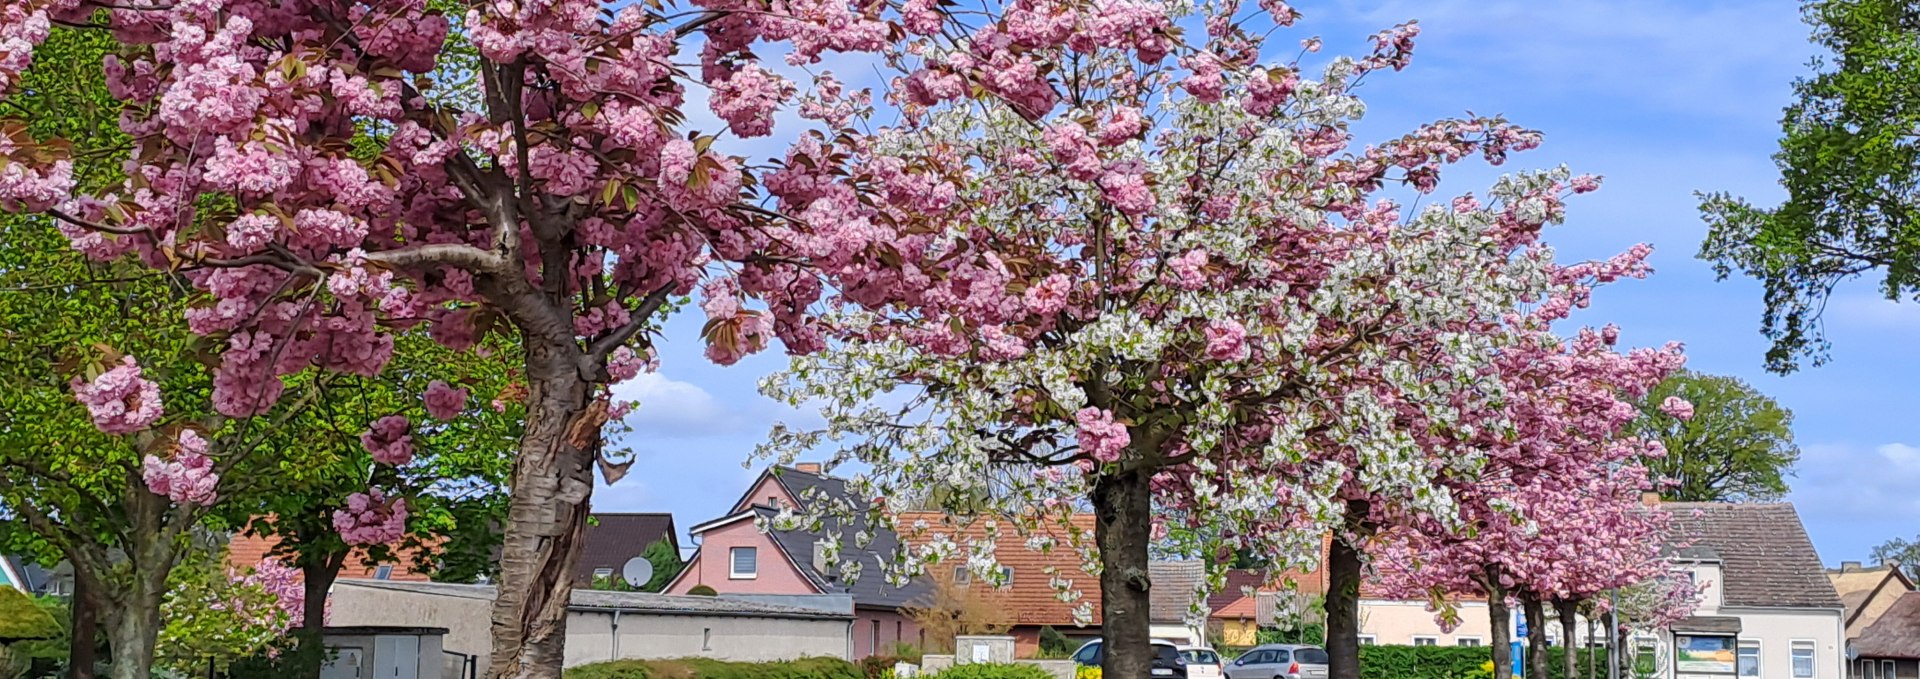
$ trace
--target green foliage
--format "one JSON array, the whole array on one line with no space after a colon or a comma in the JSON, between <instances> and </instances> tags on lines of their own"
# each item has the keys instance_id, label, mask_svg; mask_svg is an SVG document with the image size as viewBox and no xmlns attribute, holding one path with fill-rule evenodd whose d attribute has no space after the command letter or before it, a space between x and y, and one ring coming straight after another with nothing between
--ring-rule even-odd
<instances>
[{"instance_id":1,"label":"green foliage","mask_svg":"<svg viewBox=\"0 0 1920 679\"><path fill-rule=\"evenodd\" d=\"M15 588L0 585L0 645L16 641L54 639L62 633L62 626L53 616L30 596Z\"/></svg>"},{"instance_id":2,"label":"green foliage","mask_svg":"<svg viewBox=\"0 0 1920 679\"><path fill-rule=\"evenodd\" d=\"M1776 208L1762 208L1725 193L1701 195L1700 209L1711 230L1700 251L1723 279L1735 271L1759 280L1764 288L1763 333L1775 342L1766 355L1768 368L1782 373L1798 369L1801 357L1824 363L1827 344L1821 332L1820 315L1836 283L1881 269L1880 293L1891 300L1920 296L1920 222L1915 219L1920 203L1920 118L1920 15L1908 0L1808 0L1802 6L1803 19L1813 27L1813 40L1831 53L1812 62L1815 73L1794 82L1797 99L1783 113L1783 135L1774 158L1788 199Z\"/></svg>"},{"instance_id":3,"label":"green foliage","mask_svg":"<svg viewBox=\"0 0 1920 679\"><path fill-rule=\"evenodd\" d=\"M703 584L694 586L688 590L687 594L698 596L717 596L717 591L709 586Z\"/></svg>"},{"instance_id":4,"label":"green foliage","mask_svg":"<svg viewBox=\"0 0 1920 679\"><path fill-rule=\"evenodd\" d=\"M169 590L161 611L164 622L156 647L156 666L189 675L205 671L209 663L224 670L235 662L281 650L289 640L284 635L292 620L291 614L281 609L277 597L259 585L234 581L224 567L223 552L197 549L186 562L175 568L169 578Z\"/></svg>"},{"instance_id":5,"label":"green foliage","mask_svg":"<svg viewBox=\"0 0 1920 679\"><path fill-rule=\"evenodd\" d=\"M1066 658L1076 650L1076 645L1063 634L1050 625L1041 627L1038 633L1038 651L1035 658Z\"/></svg>"},{"instance_id":6,"label":"green foliage","mask_svg":"<svg viewBox=\"0 0 1920 679\"><path fill-rule=\"evenodd\" d=\"M1911 578L1920 578L1920 537L1913 541L1897 538L1893 538L1872 549L1871 558L1880 563L1897 562L1906 574Z\"/></svg>"},{"instance_id":7,"label":"green foliage","mask_svg":"<svg viewBox=\"0 0 1920 679\"><path fill-rule=\"evenodd\" d=\"M1325 626L1320 623L1304 623L1285 628L1271 627L1263 627L1256 630L1256 644L1282 643L1319 645L1325 643Z\"/></svg>"},{"instance_id":8,"label":"green foliage","mask_svg":"<svg viewBox=\"0 0 1920 679\"><path fill-rule=\"evenodd\" d=\"M1640 404L1642 415L1628 427L1632 435L1662 442L1667 455L1641 460L1655 476L1678 483L1662 493L1677 501L1773 501L1784 497L1788 490L1786 480L1800 456L1791 431L1792 413L1774 400L1737 378L1683 371L1659 383ZM1676 396L1692 403L1695 413L1690 420L1681 420L1660 411L1658 406L1668 398Z\"/></svg>"},{"instance_id":9,"label":"green foliage","mask_svg":"<svg viewBox=\"0 0 1920 679\"><path fill-rule=\"evenodd\" d=\"M861 669L843 660L825 657L762 663L730 662L696 658L672 660L627 660L590 664L567 669L564 673L564 679L866 679Z\"/></svg>"},{"instance_id":10,"label":"green foliage","mask_svg":"<svg viewBox=\"0 0 1920 679\"><path fill-rule=\"evenodd\" d=\"M685 566L678 553L666 539L662 538L649 545L641 555L651 563L653 573L652 577L641 589L646 592L661 592L676 577Z\"/></svg>"},{"instance_id":11,"label":"green foliage","mask_svg":"<svg viewBox=\"0 0 1920 679\"><path fill-rule=\"evenodd\" d=\"M975 663L954 666L942 671L928 675L929 679L1052 679L1053 674L1035 665L1027 664L1007 664Z\"/></svg>"},{"instance_id":12,"label":"green foliage","mask_svg":"<svg viewBox=\"0 0 1920 679\"><path fill-rule=\"evenodd\" d=\"M1360 676L1364 679L1480 679L1491 676L1492 649L1488 647L1432 646L1360 646ZM1588 655L1596 655L1595 671L1600 677L1605 675L1604 650L1580 650L1577 656L1578 673L1574 679L1593 679L1586 676ZM1550 647L1549 679L1564 679L1560 647Z\"/></svg>"}]
</instances>

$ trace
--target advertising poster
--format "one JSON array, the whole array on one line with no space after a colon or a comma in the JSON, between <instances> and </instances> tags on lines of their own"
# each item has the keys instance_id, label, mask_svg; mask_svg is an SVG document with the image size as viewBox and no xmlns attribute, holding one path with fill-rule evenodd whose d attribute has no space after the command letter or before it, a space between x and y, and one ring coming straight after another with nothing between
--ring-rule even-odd
<instances>
[{"instance_id":1,"label":"advertising poster","mask_svg":"<svg viewBox=\"0 0 1920 679\"><path fill-rule=\"evenodd\" d=\"M1682 673L1734 674L1736 670L1737 645L1733 636L1676 635L1675 670Z\"/></svg>"}]
</instances>

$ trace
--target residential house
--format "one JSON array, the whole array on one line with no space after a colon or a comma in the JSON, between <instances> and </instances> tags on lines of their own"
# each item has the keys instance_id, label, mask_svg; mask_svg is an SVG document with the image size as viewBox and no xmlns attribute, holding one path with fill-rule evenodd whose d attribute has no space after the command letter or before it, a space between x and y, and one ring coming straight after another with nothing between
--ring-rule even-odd
<instances>
[{"instance_id":1,"label":"residential house","mask_svg":"<svg viewBox=\"0 0 1920 679\"><path fill-rule=\"evenodd\" d=\"M679 555L679 542L672 515L668 513L593 513L584 537L580 556L575 567L575 586L587 586L597 578L620 578L626 563L633 558L639 557L655 542L666 541L677 559Z\"/></svg>"},{"instance_id":2,"label":"residential house","mask_svg":"<svg viewBox=\"0 0 1920 679\"><path fill-rule=\"evenodd\" d=\"M56 579L52 577L50 572L24 557L16 555L0 555L0 586L11 587L29 594L66 594L62 591L57 591Z\"/></svg>"},{"instance_id":3,"label":"residential house","mask_svg":"<svg viewBox=\"0 0 1920 679\"><path fill-rule=\"evenodd\" d=\"M897 588L880 575L881 567L900 548L899 538L890 530L869 526L863 518L843 524L833 519L817 531L798 530L762 532L757 523L777 516L783 506L805 507L808 502L830 502L864 509L866 501L851 496L844 480L823 474L817 463L792 466L765 469L726 515L688 529L699 547L678 576L665 589L666 594L686 594L703 585L721 594L850 594L855 625L853 658L885 653L896 643L919 644L921 630L903 610L928 592L924 581ZM825 543L832 538L840 544L839 562L858 562L864 574L848 583L836 564L830 564ZM862 547L856 538L864 533L872 538Z\"/></svg>"},{"instance_id":4,"label":"residential house","mask_svg":"<svg viewBox=\"0 0 1920 679\"><path fill-rule=\"evenodd\" d=\"M1920 679L1920 615L1920 594L1896 562L1885 562L1871 568L1862 567L1859 562L1844 562L1840 568L1826 571L1846 609L1845 634L1848 645L1848 676L1852 679Z\"/></svg>"},{"instance_id":5,"label":"residential house","mask_svg":"<svg viewBox=\"0 0 1920 679\"><path fill-rule=\"evenodd\" d=\"M1006 581L990 595L1009 613L1003 623L1010 627L1008 633L1015 638L1015 657L1030 658L1038 651L1041 629L1051 627L1076 645L1099 636L1100 595L1098 578L1085 573L1079 551L1070 545L1091 542L1095 522L1092 514L1075 514L1066 525L1043 527L1037 535L1023 535L1017 530L990 519L975 517L953 517L940 513L902 513L896 520L904 532L900 537L909 547L920 548L941 540L950 540L965 549L972 544L990 540ZM955 564L951 573L953 581L972 587L989 586L973 577L964 564ZM1029 538L1051 538L1056 546L1039 551L1029 547ZM1085 605L1092 617L1077 620L1075 610ZM1072 600L1063 602L1061 591L1053 585L1057 577Z\"/></svg>"},{"instance_id":6,"label":"residential house","mask_svg":"<svg viewBox=\"0 0 1920 679\"><path fill-rule=\"evenodd\" d=\"M572 593L568 608L563 664L567 667L610 660L700 657L734 661L769 661L821 656L850 659L854 623L846 596L803 597L774 602L717 596L686 596L576 589ZM329 625L342 627L387 626L445 628L442 647L449 657L482 669L488 665L491 607L496 591L492 586L348 579L335 582L329 596Z\"/></svg>"},{"instance_id":7,"label":"residential house","mask_svg":"<svg viewBox=\"0 0 1920 679\"><path fill-rule=\"evenodd\" d=\"M1667 503L1660 506L1672 513L1676 528L1672 558L1689 572L1703 596L1692 617L1675 623L1653 640L1673 651L1670 677L1691 679L1733 675L1766 679L1842 679L1845 675L1845 609L1792 505L1783 503Z\"/></svg>"},{"instance_id":8,"label":"residential house","mask_svg":"<svg viewBox=\"0 0 1920 679\"><path fill-rule=\"evenodd\" d=\"M1152 586L1149 591L1150 635L1154 638L1192 645L1204 645L1208 643L1206 624L1195 624L1189 620L1199 589L1206 579L1206 563L1195 560L1153 561L1149 563L1149 576Z\"/></svg>"}]
</instances>

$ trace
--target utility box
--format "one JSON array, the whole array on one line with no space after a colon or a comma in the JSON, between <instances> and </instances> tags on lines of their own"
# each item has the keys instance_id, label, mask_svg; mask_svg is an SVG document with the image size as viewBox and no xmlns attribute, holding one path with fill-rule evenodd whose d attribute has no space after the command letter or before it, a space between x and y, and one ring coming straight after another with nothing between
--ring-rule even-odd
<instances>
[{"instance_id":1,"label":"utility box","mask_svg":"<svg viewBox=\"0 0 1920 679\"><path fill-rule=\"evenodd\" d=\"M1011 636L976 636L963 635L955 637L954 664L959 665L985 663L1004 664L1013 663L1015 656L1015 639Z\"/></svg>"},{"instance_id":2,"label":"utility box","mask_svg":"<svg viewBox=\"0 0 1920 679\"><path fill-rule=\"evenodd\" d=\"M323 629L323 643L328 652L328 661L321 673L321 679L445 679L442 643L448 629L442 628L365 626L361 627L327 627Z\"/></svg>"}]
</instances>

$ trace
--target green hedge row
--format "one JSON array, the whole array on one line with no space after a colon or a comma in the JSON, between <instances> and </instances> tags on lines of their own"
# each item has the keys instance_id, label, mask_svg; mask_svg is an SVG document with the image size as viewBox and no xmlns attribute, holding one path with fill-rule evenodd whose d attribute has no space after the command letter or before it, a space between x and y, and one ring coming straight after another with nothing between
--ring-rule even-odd
<instances>
[{"instance_id":1,"label":"green hedge row","mask_svg":"<svg viewBox=\"0 0 1920 679\"><path fill-rule=\"evenodd\" d=\"M1360 673L1363 679L1477 679L1492 676L1487 667L1493 658L1492 647L1429 646L1361 646L1360 651ZM1604 650L1578 650L1577 655L1577 670L1574 679L1593 679L1587 675L1590 657L1594 674L1604 678L1606 674ZM1549 648L1549 679L1564 679L1562 648Z\"/></svg>"},{"instance_id":2,"label":"green hedge row","mask_svg":"<svg viewBox=\"0 0 1920 679\"><path fill-rule=\"evenodd\" d=\"M956 665L945 670L928 675L928 679L1054 679L1052 674L1036 666L1027 664L981 664Z\"/></svg>"},{"instance_id":3,"label":"green hedge row","mask_svg":"<svg viewBox=\"0 0 1920 679\"><path fill-rule=\"evenodd\" d=\"M564 671L564 679L866 679L858 666L837 658L810 658L798 660L758 663L722 661L698 658L669 660L625 660L584 665Z\"/></svg>"}]
</instances>

